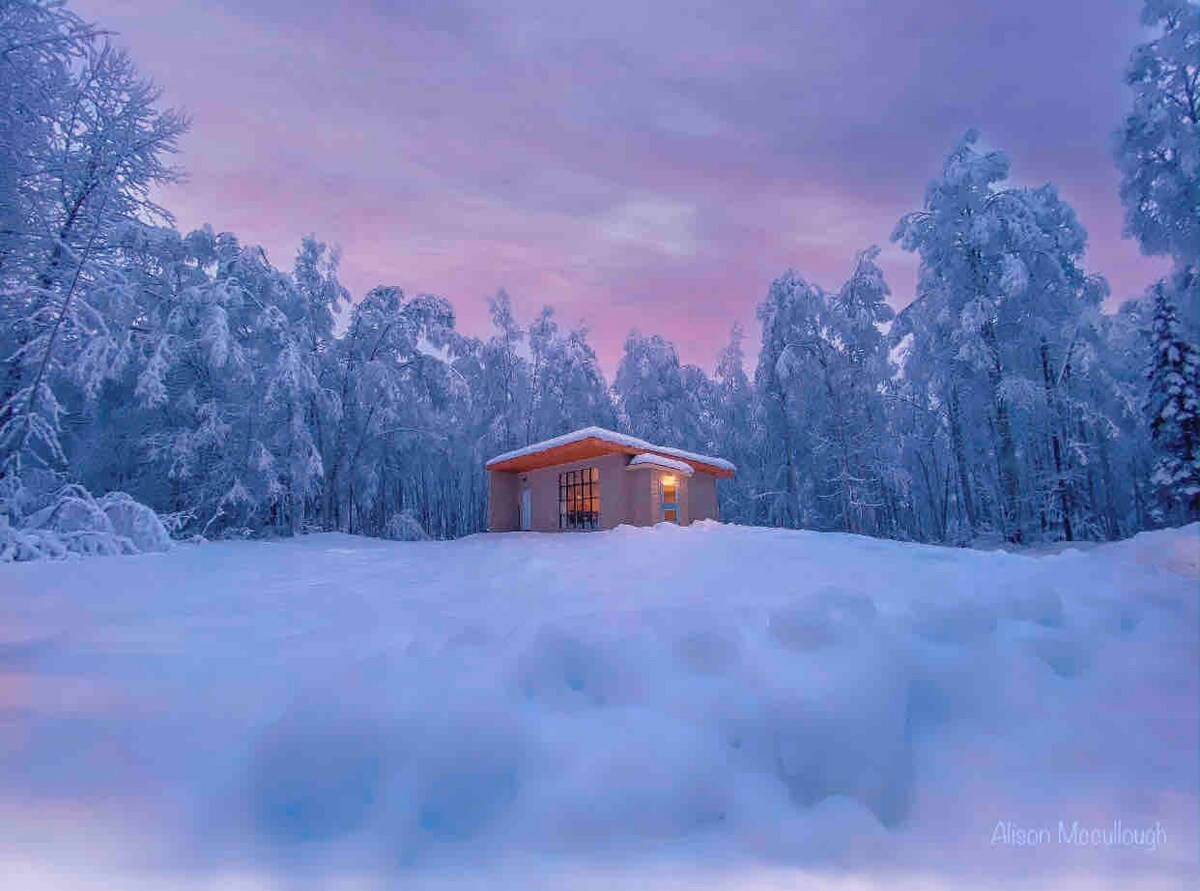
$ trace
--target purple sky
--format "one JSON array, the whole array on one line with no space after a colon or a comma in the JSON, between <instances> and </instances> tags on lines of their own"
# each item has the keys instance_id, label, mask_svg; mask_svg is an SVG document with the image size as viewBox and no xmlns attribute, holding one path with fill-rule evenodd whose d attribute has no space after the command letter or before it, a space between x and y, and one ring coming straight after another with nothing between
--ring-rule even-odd
<instances>
[{"instance_id":1,"label":"purple sky","mask_svg":"<svg viewBox=\"0 0 1200 891\"><path fill-rule=\"evenodd\" d=\"M504 285L525 317L551 302L565 322L586 321L610 372L631 325L672 338L684 359L709 367L735 320L747 326L771 279L790 266L829 288L840 284L857 249L877 241L898 307L911 299L916 261L886 242L897 217L916 206L949 147L968 126L979 125L988 144L1008 151L1019 182L1056 181L1090 232L1089 270L1107 275L1117 299L1139 291L1164 268L1120 236L1121 218L1109 141L1128 98L1120 76L1137 33L1138 0L1010 0L1006 2L834 0L708 2L523 0L346 0L342 4L270 0L74 0L74 8L117 32L143 68L195 119L181 159L190 179L162 196L185 228L206 222L265 246L275 264L288 267L300 237L308 231L343 247L343 278L356 297L378 282L447 296L469 334L486 330L485 296Z\"/></svg>"}]
</instances>

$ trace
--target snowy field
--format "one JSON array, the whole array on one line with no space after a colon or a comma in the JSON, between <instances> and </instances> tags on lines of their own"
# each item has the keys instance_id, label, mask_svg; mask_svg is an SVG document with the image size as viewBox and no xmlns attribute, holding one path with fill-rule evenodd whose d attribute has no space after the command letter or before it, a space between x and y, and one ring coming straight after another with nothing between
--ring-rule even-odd
<instances>
[{"instance_id":1,"label":"snowy field","mask_svg":"<svg viewBox=\"0 0 1200 891\"><path fill-rule=\"evenodd\" d=\"M1197 876L1200 527L1141 535L1127 542L1037 556L919 546L847 536L700 524L571 536L477 536L453 542L395 543L330 534L289 541L182 545L165 554L0 566L0 886L13 889L538 888L543 889L1185 888Z\"/></svg>"}]
</instances>

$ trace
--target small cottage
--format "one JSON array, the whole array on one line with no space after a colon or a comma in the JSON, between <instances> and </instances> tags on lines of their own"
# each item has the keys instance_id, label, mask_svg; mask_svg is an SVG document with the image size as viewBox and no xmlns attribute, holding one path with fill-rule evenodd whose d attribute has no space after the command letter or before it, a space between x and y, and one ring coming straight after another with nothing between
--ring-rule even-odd
<instances>
[{"instance_id":1,"label":"small cottage","mask_svg":"<svg viewBox=\"0 0 1200 891\"><path fill-rule=\"evenodd\" d=\"M489 485L489 531L566 531L608 529L623 524L646 526L666 521L685 525L699 519L718 519L716 479L733 477L736 467L722 459L657 445L599 427L589 427L497 456L487 462Z\"/></svg>"}]
</instances>

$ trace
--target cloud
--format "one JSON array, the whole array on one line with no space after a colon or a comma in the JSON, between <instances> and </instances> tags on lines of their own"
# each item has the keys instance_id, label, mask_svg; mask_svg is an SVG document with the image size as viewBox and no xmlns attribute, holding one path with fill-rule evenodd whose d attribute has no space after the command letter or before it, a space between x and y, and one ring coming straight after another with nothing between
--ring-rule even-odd
<instances>
[{"instance_id":1,"label":"cloud","mask_svg":"<svg viewBox=\"0 0 1200 891\"><path fill-rule=\"evenodd\" d=\"M627 200L602 218L599 224L600 231L607 238L620 244L635 247L648 247L674 259L684 259L696 253L698 245L695 223L696 209L690 205L667 198L648 196Z\"/></svg>"},{"instance_id":2,"label":"cloud","mask_svg":"<svg viewBox=\"0 0 1200 891\"><path fill-rule=\"evenodd\" d=\"M710 365L733 321L749 322L771 279L790 266L832 288L848 271L855 252L871 242L885 244L897 217L916 206L949 147L970 124L1010 155L1021 182L1057 181L1091 233L1090 268L1111 277L1115 300L1140 291L1162 268L1120 237L1120 209L1107 141L1127 99L1120 75L1138 34L1136 0L1095 0L1084 13L1072 5L1016 0L1010 3L724 2L509 2L345 3L332 18L326 4L255 0L198 5L177 0L77 0L82 12L115 29L172 102L188 107L196 122L181 159L191 178L162 196L185 227L207 222L267 247L274 262L286 265L301 236L310 231L344 247L343 278L358 295L381 280L450 297L467 332L485 331L484 296L505 285L522 313L553 302L566 320L587 318L605 363L612 367L635 304L643 328L660 319L686 360ZM882 258L898 306L911 299L916 264L892 248Z\"/></svg>"}]
</instances>

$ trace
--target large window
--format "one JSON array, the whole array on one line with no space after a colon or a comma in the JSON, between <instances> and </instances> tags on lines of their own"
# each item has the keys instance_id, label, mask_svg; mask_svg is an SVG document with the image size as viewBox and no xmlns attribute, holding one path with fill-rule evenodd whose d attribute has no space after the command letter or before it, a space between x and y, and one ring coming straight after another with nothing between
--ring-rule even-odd
<instances>
[{"instance_id":1,"label":"large window","mask_svg":"<svg viewBox=\"0 0 1200 891\"><path fill-rule=\"evenodd\" d=\"M598 528L600 511L598 471L595 467L591 467L559 474L559 527L564 530Z\"/></svg>"}]
</instances>

